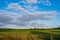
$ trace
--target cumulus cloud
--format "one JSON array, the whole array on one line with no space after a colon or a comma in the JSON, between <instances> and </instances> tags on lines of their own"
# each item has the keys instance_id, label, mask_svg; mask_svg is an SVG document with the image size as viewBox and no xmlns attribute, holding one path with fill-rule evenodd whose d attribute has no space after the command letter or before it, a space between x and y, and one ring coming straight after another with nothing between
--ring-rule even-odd
<instances>
[{"instance_id":1,"label":"cumulus cloud","mask_svg":"<svg viewBox=\"0 0 60 40\"><path fill-rule=\"evenodd\" d=\"M44 20L51 19L55 16L56 11L48 11L36 12L30 12L22 7L16 3L17 4L11 3L13 4L9 4L8 9L15 10L20 12L24 14L20 17L22 18L19 18L20 20L25 21L26 20L27 21L39 19L44 19L42 20L46 19ZM29 19L26 19L27 18Z\"/></svg>"},{"instance_id":2,"label":"cumulus cloud","mask_svg":"<svg viewBox=\"0 0 60 40\"><path fill-rule=\"evenodd\" d=\"M8 5L7 9L10 10L14 10L19 12L23 11L21 12L27 13L29 11L27 10L22 7L17 3L12 3Z\"/></svg>"},{"instance_id":3,"label":"cumulus cloud","mask_svg":"<svg viewBox=\"0 0 60 40\"><path fill-rule=\"evenodd\" d=\"M6 11L4 10L0 10L0 23L3 24L9 24L14 23L14 22L16 19L18 15L12 12Z\"/></svg>"},{"instance_id":4,"label":"cumulus cloud","mask_svg":"<svg viewBox=\"0 0 60 40\"><path fill-rule=\"evenodd\" d=\"M30 14L32 13L28 14L25 14L21 16L21 15L13 12L5 11L0 11L0 25L3 25L1 24L5 25L12 24L21 26L25 26L30 25L28 23L33 20L48 20L49 18L49 20L53 18L54 16L54 12L46 12L38 13L34 13ZM37 23L33 23L35 25L39 25ZM49 16L48 17L48 15L49 15Z\"/></svg>"},{"instance_id":5,"label":"cumulus cloud","mask_svg":"<svg viewBox=\"0 0 60 40\"><path fill-rule=\"evenodd\" d=\"M31 12L29 10L26 10L25 8L21 7L18 3L12 3L8 5L7 10L0 10L0 25L4 24L3 25L14 24L14 25L19 25L19 26L28 26L29 24L33 26L33 25L36 25L37 26L37 25L41 25L37 23L31 23L31 24L29 22L33 20L50 20L50 19L53 19L55 17L56 11L42 11L42 12L37 12L37 11L36 12ZM8 10L13 10L19 12L19 13L15 13L16 12L8 11ZM21 14L21 13L23 13ZM34 24L32 25L32 24Z\"/></svg>"},{"instance_id":6,"label":"cumulus cloud","mask_svg":"<svg viewBox=\"0 0 60 40\"><path fill-rule=\"evenodd\" d=\"M40 12L30 13L23 15L21 19L23 20L21 21L26 21L37 20L49 20L53 18L54 18L56 12L52 11L48 11L50 12Z\"/></svg>"},{"instance_id":7,"label":"cumulus cloud","mask_svg":"<svg viewBox=\"0 0 60 40\"><path fill-rule=\"evenodd\" d=\"M0 26L2 26L10 24L22 26L27 26L27 22L20 20L22 18L21 15L13 12L2 10L0 10ZM19 20L19 18L20 18L20 19Z\"/></svg>"}]
</instances>

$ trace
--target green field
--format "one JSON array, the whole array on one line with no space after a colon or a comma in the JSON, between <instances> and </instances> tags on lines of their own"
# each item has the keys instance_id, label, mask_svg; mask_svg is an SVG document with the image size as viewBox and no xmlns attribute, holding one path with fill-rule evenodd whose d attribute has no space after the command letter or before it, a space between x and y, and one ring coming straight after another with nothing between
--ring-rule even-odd
<instances>
[{"instance_id":1,"label":"green field","mask_svg":"<svg viewBox=\"0 0 60 40\"><path fill-rule=\"evenodd\" d=\"M60 29L0 29L0 40L60 40Z\"/></svg>"}]
</instances>

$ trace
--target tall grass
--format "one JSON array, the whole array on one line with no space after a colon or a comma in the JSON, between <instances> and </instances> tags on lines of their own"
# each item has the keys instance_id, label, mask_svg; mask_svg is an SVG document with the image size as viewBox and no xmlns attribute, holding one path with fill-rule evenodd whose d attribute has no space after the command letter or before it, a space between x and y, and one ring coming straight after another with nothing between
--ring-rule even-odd
<instances>
[{"instance_id":1,"label":"tall grass","mask_svg":"<svg viewBox=\"0 0 60 40\"><path fill-rule=\"evenodd\" d=\"M8 29L0 29L0 40L60 40L60 31L59 33L60 30L34 30L36 29L30 30L32 29L27 30L23 29L25 30L22 29L22 30L13 29L15 30L11 29L12 30Z\"/></svg>"}]
</instances>

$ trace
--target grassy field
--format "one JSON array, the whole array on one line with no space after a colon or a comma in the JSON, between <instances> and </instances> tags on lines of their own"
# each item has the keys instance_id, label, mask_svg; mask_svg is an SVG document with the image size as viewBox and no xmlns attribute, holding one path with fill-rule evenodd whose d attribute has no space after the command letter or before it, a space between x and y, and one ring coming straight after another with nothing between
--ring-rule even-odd
<instances>
[{"instance_id":1,"label":"grassy field","mask_svg":"<svg viewBox=\"0 0 60 40\"><path fill-rule=\"evenodd\" d=\"M0 29L0 40L60 40L60 29Z\"/></svg>"}]
</instances>

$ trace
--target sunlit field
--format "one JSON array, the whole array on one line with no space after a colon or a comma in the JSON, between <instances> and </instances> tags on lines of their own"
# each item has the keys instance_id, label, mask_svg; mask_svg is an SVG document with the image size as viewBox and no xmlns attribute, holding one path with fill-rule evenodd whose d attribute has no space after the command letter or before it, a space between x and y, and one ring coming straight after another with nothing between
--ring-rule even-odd
<instances>
[{"instance_id":1,"label":"sunlit field","mask_svg":"<svg viewBox=\"0 0 60 40\"><path fill-rule=\"evenodd\" d=\"M60 29L0 29L0 40L60 40Z\"/></svg>"}]
</instances>

